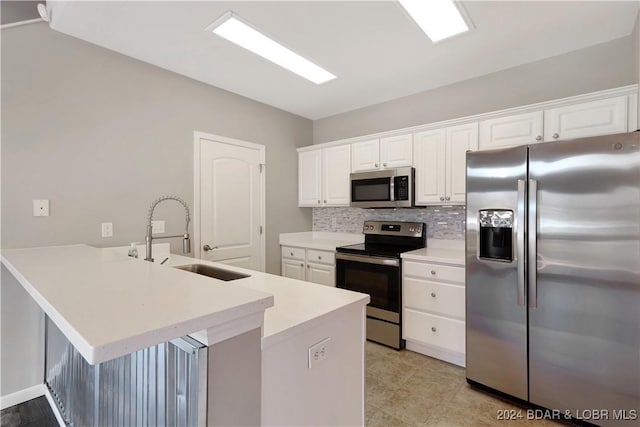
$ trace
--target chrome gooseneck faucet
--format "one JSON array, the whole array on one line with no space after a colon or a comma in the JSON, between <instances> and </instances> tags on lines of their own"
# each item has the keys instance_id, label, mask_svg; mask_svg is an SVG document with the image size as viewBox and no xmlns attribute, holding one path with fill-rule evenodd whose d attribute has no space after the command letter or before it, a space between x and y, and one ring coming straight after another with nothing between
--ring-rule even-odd
<instances>
[{"instance_id":1,"label":"chrome gooseneck faucet","mask_svg":"<svg viewBox=\"0 0 640 427\"><path fill-rule=\"evenodd\" d=\"M189 208L184 200L176 196L161 196L153 202L148 212L147 225L147 230L145 239L146 243L146 254L145 261L153 262L154 260L152 256L152 243L153 239L161 239L183 237L183 253L187 254L191 251L190 238L188 231L190 217ZM185 233L182 235L164 236L154 237L152 233L152 220L155 207L161 202L166 200L174 200L182 204L186 212L186 216Z\"/></svg>"}]
</instances>

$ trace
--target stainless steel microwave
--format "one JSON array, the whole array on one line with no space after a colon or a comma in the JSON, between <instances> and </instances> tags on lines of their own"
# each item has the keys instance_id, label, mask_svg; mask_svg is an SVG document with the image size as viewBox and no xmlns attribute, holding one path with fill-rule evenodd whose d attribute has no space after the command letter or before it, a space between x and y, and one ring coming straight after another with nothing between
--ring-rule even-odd
<instances>
[{"instance_id":1,"label":"stainless steel microwave","mask_svg":"<svg viewBox=\"0 0 640 427\"><path fill-rule=\"evenodd\" d=\"M405 167L401 168L389 169L369 172L350 173L351 195L351 206L363 208L385 208L412 207L414 204L414 179L415 173L413 167Z\"/></svg>"}]
</instances>

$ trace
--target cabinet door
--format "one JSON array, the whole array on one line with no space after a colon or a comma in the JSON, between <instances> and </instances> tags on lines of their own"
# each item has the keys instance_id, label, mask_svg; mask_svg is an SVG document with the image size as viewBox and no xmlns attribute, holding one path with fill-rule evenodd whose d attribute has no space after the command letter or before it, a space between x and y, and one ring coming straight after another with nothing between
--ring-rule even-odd
<instances>
[{"instance_id":1,"label":"cabinet door","mask_svg":"<svg viewBox=\"0 0 640 427\"><path fill-rule=\"evenodd\" d=\"M364 141L352 144L351 149L351 172L355 172L371 170L376 170L380 168L379 160L380 156L379 147L379 139L374 139L372 140Z\"/></svg>"},{"instance_id":2,"label":"cabinet door","mask_svg":"<svg viewBox=\"0 0 640 427\"><path fill-rule=\"evenodd\" d=\"M380 157L382 168L390 168L410 166L413 164L413 135L411 134L381 138L380 141Z\"/></svg>"},{"instance_id":3,"label":"cabinet door","mask_svg":"<svg viewBox=\"0 0 640 427\"><path fill-rule=\"evenodd\" d=\"M281 276L301 280L305 280L305 273L304 262L297 260L283 259L281 265Z\"/></svg>"},{"instance_id":4,"label":"cabinet door","mask_svg":"<svg viewBox=\"0 0 640 427\"><path fill-rule=\"evenodd\" d=\"M342 145L340 146L330 147L323 150L323 170L322 174L323 178L323 204L326 206L348 206L350 202L350 181L349 176L351 169L351 145Z\"/></svg>"},{"instance_id":5,"label":"cabinet door","mask_svg":"<svg viewBox=\"0 0 640 427\"><path fill-rule=\"evenodd\" d=\"M446 133L445 129L438 129L414 134L414 164L416 176L415 181L415 201L416 205L425 205L442 204L444 201L445 191L446 149Z\"/></svg>"},{"instance_id":6,"label":"cabinet door","mask_svg":"<svg viewBox=\"0 0 640 427\"><path fill-rule=\"evenodd\" d=\"M499 148L504 148L512 146L529 144L539 142L543 140L543 111L534 112L481 121L479 124L479 150Z\"/></svg>"},{"instance_id":7,"label":"cabinet door","mask_svg":"<svg viewBox=\"0 0 640 427\"><path fill-rule=\"evenodd\" d=\"M447 165L446 182L447 194L445 197L446 203L464 203L466 191L466 151L477 151L478 147L478 123L476 122L447 128L446 135L446 143Z\"/></svg>"},{"instance_id":8,"label":"cabinet door","mask_svg":"<svg viewBox=\"0 0 640 427\"><path fill-rule=\"evenodd\" d=\"M315 283L335 287L335 267L331 266L313 263L307 263L306 280Z\"/></svg>"},{"instance_id":9,"label":"cabinet door","mask_svg":"<svg viewBox=\"0 0 640 427\"><path fill-rule=\"evenodd\" d=\"M299 198L298 206L320 206L322 198L321 189L322 167L322 149L299 152L298 155Z\"/></svg>"},{"instance_id":10,"label":"cabinet door","mask_svg":"<svg viewBox=\"0 0 640 427\"><path fill-rule=\"evenodd\" d=\"M552 141L626 132L627 128L627 96L623 96L614 98L583 103L544 111L544 141Z\"/></svg>"}]
</instances>

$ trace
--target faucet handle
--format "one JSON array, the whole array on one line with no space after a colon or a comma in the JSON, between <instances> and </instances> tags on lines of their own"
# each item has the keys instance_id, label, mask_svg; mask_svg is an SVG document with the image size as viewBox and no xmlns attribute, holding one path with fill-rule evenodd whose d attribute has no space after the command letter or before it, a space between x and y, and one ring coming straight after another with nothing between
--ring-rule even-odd
<instances>
[{"instance_id":1,"label":"faucet handle","mask_svg":"<svg viewBox=\"0 0 640 427\"><path fill-rule=\"evenodd\" d=\"M218 246L211 247L210 245L206 244L203 246L203 250L206 252L213 250L218 249Z\"/></svg>"}]
</instances>

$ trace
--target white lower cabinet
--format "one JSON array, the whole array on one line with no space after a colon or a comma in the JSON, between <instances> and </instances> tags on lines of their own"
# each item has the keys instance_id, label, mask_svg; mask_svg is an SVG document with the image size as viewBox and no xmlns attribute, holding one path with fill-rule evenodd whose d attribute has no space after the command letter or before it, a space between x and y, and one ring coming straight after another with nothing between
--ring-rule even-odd
<instances>
[{"instance_id":1,"label":"white lower cabinet","mask_svg":"<svg viewBox=\"0 0 640 427\"><path fill-rule=\"evenodd\" d=\"M463 265L403 260L403 320L403 337L407 342L408 349L461 366L465 366L465 274Z\"/></svg>"},{"instance_id":2,"label":"white lower cabinet","mask_svg":"<svg viewBox=\"0 0 640 427\"><path fill-rule=\"evenodd\" d=\"M335 252L305 248L301 248L285 246L281 246L281 275L287 277L335 287Z\"/></svg>"}]
</instances>

